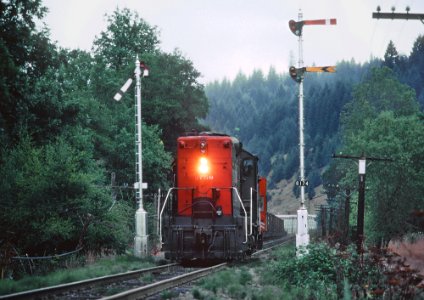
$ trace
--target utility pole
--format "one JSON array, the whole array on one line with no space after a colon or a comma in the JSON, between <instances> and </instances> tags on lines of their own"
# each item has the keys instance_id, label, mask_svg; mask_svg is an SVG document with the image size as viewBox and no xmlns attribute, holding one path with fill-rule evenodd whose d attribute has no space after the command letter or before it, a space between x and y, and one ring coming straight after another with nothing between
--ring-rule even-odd
<instances>
[{"instance_id":1,"label":"utility pole","mask_svg":"<svg viewBox=\"0 0 424 300\"><path fill-rule=\"evenodd\" d=\"M366 169L366 160L373 161L388 161L390 162L394 160L388 158L366 157L363 152L361 156L339 155L333 154L333 158L352 159L357 159L358 161L359 187L358 185L358 201L357 224L357 252L361 254L363 249L364 235L364 225L365 203L365 191Z\"/></svg>"},{"instance_id":2,"label":"utility pole","mask_svg":"<svg viewBox=\"0 0 424 300\"><path fill-rule=\"evenodd\" d=\"M300 256L302 252L300 250L309 244L308 223L308 213L304 203L305 203L305 186L308 186L308 182L305 177L304 156L304 113L303 74L308 68L303 67L303 38L302 33L304 25L336 25L336 19L307 20L303 20L303 15L301 10L298 15L298 21L290 20L289 25L290 30L298 37L298 68L290 67L289 72L292 77L299 85L299 154L300 162L299 167L300 179L296 183L301 189L301 205L297 213L297 228L296 241L297 255ZM334 71L334 67L318 67L313 70L311 68L309 72L332 72L328 70Z\"/></svg>"},{"instance_id":3,"label":"utility pole","mask_svg":"<svg viewBox=\"0 0 424 300\"><path fill-rule=\"evenodd\" d=\"M322 237L325 238L326 238L327 233L326 232L326 207L322 205L321 206L321 217L322 223L321 221L322 233Z\"/></svg>"},{"instance_id":4,"label":"utility pole","mask_svg":"<svg viewBox=\"0 0 424 300\"><path fill-rule=\"evenodd\" d=\"M347 245L349 240L349 227L350 209L350 201L351 193L350 188L346 188L345 195L345 204L344 211L345 217L344 215L345 220L343 234L344 232L345 241L345 245Z\"/></svg>"},{"instance_id":5,"label":"utility pole","mask_svg":"<svg viewBox=\"0 0 424 300\"><path fill-rule=\"evenodd\" d=\"M408 5L406 8L406 13L395 13L395 7L391 8L392 12L382 13L381 10L380 6L377 7L377 12L373 12L372 14L372 18L377 19L390 19L395 20L393 19L413 20L420 20L424 25L424 14L418 13L409 13L410 9Z\"/></svg>"}]
</instances>

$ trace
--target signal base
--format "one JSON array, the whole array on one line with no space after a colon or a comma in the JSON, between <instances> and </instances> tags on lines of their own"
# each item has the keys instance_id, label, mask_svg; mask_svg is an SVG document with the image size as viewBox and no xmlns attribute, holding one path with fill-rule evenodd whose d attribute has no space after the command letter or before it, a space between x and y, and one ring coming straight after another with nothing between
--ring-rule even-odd
<instances>
[{"instance_id":1,"label":"signal base","mask_svg":"<svg viewBox=\"0 0 424 300\"><path fill-rule=\"evenodd\" d=\"M136 234L135 238L134 239L134 255L137 257L146 257L148 254L148 246L147 223L147 213L143 208L139 208L136 212L135 216Z\"/></svg>"},{"instance_id":2,"label":"signal base","mask_svg":"<svg viewBox=\"0 0 424 300\"><path fill-rule=\"evenodd\" d=\"M296 253L297 257L299 257L306 253L307 253L305 248L309 245L308 223L308 213L305 207L302 206L297 212L297 224L296 245Z\"/></svg>"}]
</instances>

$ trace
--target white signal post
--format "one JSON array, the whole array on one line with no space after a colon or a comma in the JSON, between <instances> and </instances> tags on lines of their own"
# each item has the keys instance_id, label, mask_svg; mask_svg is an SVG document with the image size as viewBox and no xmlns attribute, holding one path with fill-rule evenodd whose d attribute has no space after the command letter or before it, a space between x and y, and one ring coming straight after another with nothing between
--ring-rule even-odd
<instances>
[{"instance_id":1,"label":"white signal post","mask_svg":"<svg viewBox=\"0 0 424 300\"><path fill-rule=\"evenodd\" d=\"M136 155L136 178L137 182L133 185L136 191L136 200L138 201L139 205L135 215L135 223L136 235L134 239L134 255L138 257L146 257L148 254L148 246L147 223L147 213L144 209L143 204L143 189L147 188L147 184L143 183L142 168L142 127L141 104L141 76L148 76L148 69L143 65L143 73L142 73L139 60L137 55L135 72L136 82L136 134L137 132L136 141L137 148Z\"/></svg>"},{"instance_id":2,"label":"white signal post","mask_svg":"<svg viewBox=\"0 0 424 300\"><path fill-rule=\"evenodd\" d=\"M301 205L297 212L297 226L296 243L297 255L301 255L300 249L305 247L309 244L308 223L308 213L306 208L304 204L305 200L305 186L303 183L305 182L304 161L304 110L303 79L303 75L301 75L301 79L299 85L299 151L300 165L299 169L300 173ZM299 69L303 68L303 41L301 31L298 40L299 55L298 66ZM298 21L301 22L303 18L302 12L299 12L298 17Z\"/></svg>"},{"instance_id":3,"label":"white signal post","mask_svg":"<svg viewBox=\"0 0 424 300\"><path fill-rule=\"evenodd\" d=\"M144 257L148 255L148 246L147 223L147 213L144 209L143 204L143 189L147 189L147 183L143 183L142 170L142 128L141 105L141 77L145 77L148 76L148 69L144 64L139 62L138 55L135 62L136 66L134 73L136 80L136 102L135 106L136 122L136 182L134 183L134 187L138 204L138 208L135 214L135 228L136 234L134 240L134 255L138 257ZM123 95L129 88L133 81L130 77L127 81L115 95L113 100L120 101Z\"/></svg>"},{"instance_id":4,"label":"white signal post","mask_svg":"<svg viewBox=\"0 0 424 300\"><path fill-rule=\"evenodd\" d=\"M304 25L336 25L336 19L304 20L301 10L298 15L298 21L296 22L292 20L289 23L289 28L298 38L299 57L298 64L298 70L291 68L291 70L295 71L294 78L299 84L299 152L300 164L299 168L300 178L299 183L301 191L301 205L297 213L297 230L296 239L297 257L302 255L301 249L306 247L309 243L308 224L308 213L305 204L305 186L309 185L305 177L304 156L304 104L303 83L304 71L309 72L334 72L334 67L330 66L329 67L307 68L303 67L303 44L302 33ZM297 79L297 71L299 71L299 76Z\"/></svg>"}]
</instances>

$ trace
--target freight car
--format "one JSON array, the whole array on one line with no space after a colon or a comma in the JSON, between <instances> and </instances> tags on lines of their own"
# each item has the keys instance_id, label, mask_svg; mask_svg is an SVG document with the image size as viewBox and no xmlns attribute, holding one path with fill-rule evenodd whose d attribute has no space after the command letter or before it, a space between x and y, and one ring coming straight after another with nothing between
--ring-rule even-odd
<instances>
[{"instance_id":1,"label":"freight car","mask_svg":"<svg viewBox=\"0 0 424 300\"><path fill-rule=\"evenodd\" d=\"M172 260L183 261L195 259L204 260L223 260L242 259L261 248L264 240L268 233L273 238L285 235L283 222L267 212L266 187L266 179L258 176L258 158L245 150L238 139L222 134L203 132L198 134L191 134L178 138L176 156L174 167L174 187L169 189L160 212L159 219L162 248L165 253L165 257Z\"/></svg>"}]
</instances>

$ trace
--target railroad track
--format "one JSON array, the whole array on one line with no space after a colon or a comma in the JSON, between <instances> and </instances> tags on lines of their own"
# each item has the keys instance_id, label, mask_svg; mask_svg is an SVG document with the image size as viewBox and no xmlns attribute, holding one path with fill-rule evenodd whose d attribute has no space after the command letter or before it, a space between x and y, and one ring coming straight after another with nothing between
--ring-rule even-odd
<instances>
[{"instance_id":1,"label":"railroad track","mask_svg":"<svg viewBox=\"0 0 424 300\"><path fill-rule=\"evenodd\" d=\"M7 295L0 296L0 299L25 299L44 298L61 294L64 299L66 294L77 290L80 291L86 289L90 289L95 286L112 283L129 281L144 275L168 271L172 268L179 267L176 263L166 265L122 273L85 280L59 285L39 289L26 291ZM56 296L57 298L61 298L61 296Z\"/></svg>"},{"instance_id":2,"label":"railroad track","mask_svg":"<svg viewBox=\"0 0 424 300\"><path fill-rule=\"evenodd\" d=\"M104 300L131 299L143 299L154 295L165 290L169 289L191 282L218 271L226 267L227 267L227 263L222 263L217 265L210 267L205 268L191 272L171 278L167 279L142 287L130 290L108 297L102 298Z\"/></svg>"},{"instance_id":3,"label":"railroad track","mask_svg":"<svg viewBox=\"0 0 424 300\"><path fill-rule=\"evenodd\" d=\"M201 269L185 268L175 263L166 265L123 273L95 278L66 284L12 294L0 296L0 299L33 299L37 298L62 299L68 298L77 299L143 299L154 295L165 290L170 289L186 284L223 269L229 265L224 263ZM269 242L264 244L264 249L253 253L251 257L258 257L265 252L277 246L290 242L294 238L289 236L282 239ZM146 284L138 280L142 275L153 274L157 281L146 285ZM124 290L124 292L118 292L114 295L109 296L105 293L110 293L111 290L119 290Z\"/></svg>"},{"instance_id":4,"label":"railroad track","mask_svg":"<svg viewBox=\"0 0 424 300\"><path fill-rule=\"evenodd\" d=\"M255 252L250 256L254 257L259 256L264 253L278 246L280 246L288 243L294 240L295 236L291 235L290 235L283 237L284 238L274 240L264 243L263 247L264 248L260 250Z\"/></svg>"},{"instance_id":5,"label":"railroad track","mask_svg":"<svg viewBox=\"0 0 424 300\"><path fill-rule=\"evenodd\" d=\"M130 291L123 293L106 298L103 298L108 300L115 299L142 299L150 297L155 295L165 290L174 288L179 287L180 289L182 285L189 283L220 270L222 270L230 265L227 263L223 263L218 265L206 268L173 278L167 279L162 282L158 282L151 285L151 287L143 287L139 289L134 289L134 293ZM262 246L265 248L250 255L256 259L268 251L274 248L288 243L294 240L294 236L286 236L286 237L268 242ZM141 293L137 296L132 296L137 294L137 290ZM175 293L178 294L178 291Z\"/></svg>"}]
</instances>

